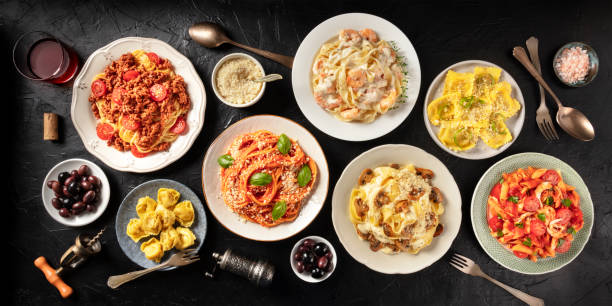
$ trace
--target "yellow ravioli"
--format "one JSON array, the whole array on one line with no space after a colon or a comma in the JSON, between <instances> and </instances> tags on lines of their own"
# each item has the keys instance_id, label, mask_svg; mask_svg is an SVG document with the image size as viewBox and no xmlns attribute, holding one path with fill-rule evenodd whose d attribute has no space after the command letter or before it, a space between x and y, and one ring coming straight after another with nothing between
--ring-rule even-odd
<instances>
[{"instance_id":1,"label":"yellow ravioli","mask_svg":"<svg viewBox=\"0 0 612 306\"><path fill-rule=\"evenodd\" d=\"M157 238L153 237L147 241L142 243L140 250L144 253L146 258L150 260L152 260L156 262L160 262L161 258L162 258L164 253L162 245Z\"/></svg>"},{"instance_id":2,"label":"yellow ravioli","mask_svg":"<svg viewBox=\"0 0 612 306\"><path fill-rule=\"evenodd\" d=\"M457 151L463 151L468 150L474 147L478 138L474 134L474 129L470 127L460 127L442 126L439 132L438 136L441 142L446 146L452 150Z\"/></svg>"},{"instance_id":3,"label":"yellow ravioli","mask_svg":"<svg viewBox=\"0 0 612 306\"><path fill-rule=\"evenodd\" d=\"M175 221L175 215L173 211L165 208L161 205L158 205L156 211L155 209L155 213L161 218L162 225L162 229L165 229L174 225Z\"/></svg>"},{"instance_id":4,"label":"yellow ravioli","mask_svg":"<svg viewBox=\"0 0 612 306\"><path fill-rule=\"evenodd\" d=\"M183 227L177 227L176 230L178 234L178 240L175 246L178 250L182 250L187 248L193 245L195 241L196 237L190 229Z\"/></svg>"},{"instance_id":5,"label":"yellow ravioli","mask_svg":"<svg viewBox=\"0 0 612 306\"><path fill-rule=\"evenodd\" d=\"M162 221L160 216L155 212L148 212L141 218L142 224L141 226L143 230L146 234L153 235L158 235L162 228Z\"/></svg>"},{"instance_id":6,"label":"yellow ravioli","mask_svg":"<svg viewBox=\"0 0 612 306\"><path fill-rule=\"evenodd\" d=\"M427 109L429 121L434 125L438 126L442 120L453 120L456 112L457 102L457 98L453 93L448 95L444 95L439 98L434 100L429 104Z\"/></svg>"},{"instance_id":7,"label":"yellow ravioli","mask_svg":"<svg viewBox=\"0 0 612 306\"><path fill-rule=\"evenodd\" d=\"M145 197L139 198L138 202L136 206L136 211L139 217L141 218L148 212L152 212L156 209L157 204L154 199L151 198L147 196Z\"/></svg>"},{"instance_id":8,"label":"yellow ravioli","mask_svg":"<svg viewBox=\"0 0 612 306\"><path fill-rule=\"evenodd\" d=\"M140 219L131 219L127 226L126 230L126 234L135 242L137 242L141 239L148 236L150 235L146 234L142 228L142 224Z\"/></svg>"},{"instance_id":9,"label":"yellow ravioli","mask_svg":"<svg viewBox=\"0 0 612 306\"><path fill-rule=\"evenodd\" d=\"M443 95L447 95L453 93L457 94L459 98L460 97L464 97L471 96L472 94L474 77L473 73L459 73L449 70L446 76L443 93Z\"/></svg>"},{"instance_id":10,"label":"yellow ravioli","mask_svg":"<svg viewBox=\"0 0 612 306\"><path fill-rule=\"evenodd\" d=\"M177 231L176 230L176 229L171 226L164 230L160 233L160 242L162 245L164 251L167 251L173 249L176 245L179 240L179 236Z\"/></svg>"},{"instance_id":11,"label":"yellow ravioli","mask_svg":"<svg viewBox=\"0 0 612 306\"><path fill-rule=\"evenodd\" d=\"M480 138L489 146L496 149L509 142L512 140L512 136L510 132L504 122L502 118L491 120L489 127L485 128L481 128L479 134Z\"/></svg>"},{"instance_id":12,"label":"yellow ravioli","mask_svg":"<svg viewBox=\"0 0 612 306\"><path fill-rule=\"evenodd\" d=\"M173 211L175 216L177 220L182 226L189 227L193 224L195 215L192 203L187 200L181 202L176 205Z\"/></svg>"},{"instance_id":13,"label":"yellow ravioli","mask_svg":"<svg viewBox=\"0 0 612 306\"><path fill-rule=\"evenodd\" d=\"M170 209L174 208L173 207L178 201L180 197L180 193L176 190L168 188L161 188L158 190L157 197L157 202L165 208Z\"/></svg>"}]
</instances>

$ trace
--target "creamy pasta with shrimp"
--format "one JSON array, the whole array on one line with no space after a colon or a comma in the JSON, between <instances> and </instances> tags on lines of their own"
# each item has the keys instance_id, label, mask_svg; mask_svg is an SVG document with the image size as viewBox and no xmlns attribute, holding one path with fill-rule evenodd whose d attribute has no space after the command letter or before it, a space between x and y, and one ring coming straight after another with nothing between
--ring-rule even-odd
<instances>
[{"instance_id":1,"label":"creamy pasta with shrimp","mask_svg":"<svg viewBox=\"0 0 612 306\"><path fill-rule=\"evenodd\" d=\"M374 31L366 28L360 31L349 29L341 30L337 39L323 45L316 56L313 63L311 85L316 102L324 109L332 113L337 118L343 121L349 121L370 122L393 107L402 94L402 69L396 53L389 42L380 39Z\"/></svg>"}]
</instances>

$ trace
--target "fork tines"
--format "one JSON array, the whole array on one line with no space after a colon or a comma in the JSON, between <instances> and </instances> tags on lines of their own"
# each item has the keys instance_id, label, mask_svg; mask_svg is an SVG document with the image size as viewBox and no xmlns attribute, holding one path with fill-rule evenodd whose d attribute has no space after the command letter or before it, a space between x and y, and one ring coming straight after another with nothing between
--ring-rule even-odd
<instances>
[{"instance_id":1,"label":"fork tines","mask_svg":"<svg viewBox=\"0 0 612 306\"><path fill-rule=\"evenodd\" d=\"M450 264L458 269L462 270L464 268L468 267L471 261L470 259L457 253L455 253L451 256L450 260Z\"/></svg>"},{"instance_id":2,"label":"fork tines","mask_svg":"<svg viewBox=\"0 0 612 306\"><path fill-rule=\"evenodd\" d=\"M549 115L542 118L536 118L541 120L537 120L538 126L541 132L548 141L556 140L560 140L559 139L558 135L551 120L550 115Z\"/></svg>"},{"instance_id":3,"label":"fork tines","mask_svg":"<svg viewBox=\"0 0 612 306\"><path fill-rule=\"evenodd\" d=\"M182 251L181 252L181 257L184 259L186 259L192 262L195 261L199 260L199 255L197 254L197 250L193 249L186 249Z\"/></svg>"}]
</instances>

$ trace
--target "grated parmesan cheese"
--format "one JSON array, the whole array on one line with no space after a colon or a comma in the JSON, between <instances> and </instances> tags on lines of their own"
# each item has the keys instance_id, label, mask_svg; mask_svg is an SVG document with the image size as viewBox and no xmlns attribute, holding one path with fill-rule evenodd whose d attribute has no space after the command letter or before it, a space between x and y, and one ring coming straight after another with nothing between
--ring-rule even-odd
<instances>
[{"instance_id":1,"label":"grated parmesan cheese","mask_svg":"<svg viewBox=\"0 0 612 306\"><path fill-rule=\"evenodd\" d=\"M216 84L216 88L220 96L227 101L234 104L244 104L249 102L256 98L262 87L262 83L252 81L255 79L263 77L263 73L256 63L248 58L235 58L228 60L219 68L215 77Z\"/></svg>"}]
</instances>

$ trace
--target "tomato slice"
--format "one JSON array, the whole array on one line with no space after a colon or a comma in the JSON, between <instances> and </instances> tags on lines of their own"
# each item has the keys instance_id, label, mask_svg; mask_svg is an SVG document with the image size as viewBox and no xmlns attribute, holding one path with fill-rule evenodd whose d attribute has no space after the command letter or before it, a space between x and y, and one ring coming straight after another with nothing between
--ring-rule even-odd
<instances>
[{"instance_id":1,"label":"tomato slice","mask_svg":"<svg viewBox=\"0 0 612 306\"><path fill-rule=\"evenodd\" d=\"M98 79L92 83L91 88L93 95L98 98L106 94L107 90L104 80Z\"/></svg>"},{"instance_id":2,"label":"tomato slice","mask_svg":"<svg viewBox=\"0 0 612 306\"><path fill-rule=\"evenodd\" d=\"M175 134L181 134L186 131L187 125L187 124L184 118L181 115L176 121L174 125L170 128L170 132L174 133Z\"/></svg>"},{"instance_id":3,"label":"tomato slice","mask_svg":"<svg viewBox=\"0 0 612 306\"><path fill-rule=\"evenodd\" d=\"M154 84L150 89L150 95L153 100L159 102L163 101L167 96L167 90L163 85L159 84Z\"/></svg>"},{"instance_id":4,"label":"tomato slice","mask_svg":"<svg viewBox=\"0 0 612 306\"><path fill-rule=\"evenodd\" d=\"M528 197L526 197L524 201L524 207L523 205L524 210L531 212L535 212L540 207L540 203L536 196L530 196Z\"/></svg>"},{"instance_id":5,"label":"tomato slice","mask_svg":"<svg viewBox=\"0 0 612 306\"><path fill-rule=\"evenodd\" d=\"M529 255L527 254L522 252L514 251L513 250L514 255L520 258L525 258Z\"/></svg>"},{"instance_id":6,"label":"tomato slice","mask_svg":"<svg viewBox=\"0 0 612 306\"><path fill-rule=\"evenodd\" d=\"M560 179L560 177L557 171L553 170L547 170L542 176L541 178L545 181L551 182L553 185L557 185L559 183Z\"/></svg>"},{"instance_id":7,"label":"tomato slice","mask_svg":"<svg viewBox=\"0 0 612 306\"><path fill-rule=\"evenodd\" d=\"M155 64L159 65L160 63L161 62L159 57L156 53L152 52L147 52L149 53L146 53L150 61L154 62Z\"/></svg>"},{"instance_id":8,"label":"tomato slice","mask_svg":"<svg viewBox=\"0 0 612 306\"><path fill-rule=\"evenodd\" d=\"M105 141L111 139L114 133L114 129L110 124L106 123L99 123L96 127L96 131L97 135L100 139L105 140Z\"/></svg>"},{"instance_id":9,"label":"tomato slice","mask_svg":"<svg viewBox=\"0 0 612 306\"><path fill-rule=\"evenodd\" d=\"M560 247L558 244L555 250L558 253L564 253L568 251L571 247L571 240L564 240L563 244Z\"/></svg>"},{"instance_id":10,"label":"tomato slice","mask_svg":"<svg viewBox=\"0 0 612 306\"><path fill-rule=\"evenodd\" d=\"M129 70L125 72L124 72L122 76L123 80L125 81L129 81L135 79L139 76L139 72L135 70Z\"/></svg>"},{"instance_id":11,"label":"tomato slice","mask_svg":"<svg viewBox=\"0 0 612 306\"><path fill-rule=\"evenodd\" d=\"M121 125L127 129L131 131L133 131L138 130L138 129L140 126L140 122L130 119L127 117L123 117L121 121Z\"/></svg>"},{"instance_id":12,"label":"tomato slice","mask_svg":"<svg viewBox=\"0 0 612 306\"><path fill-rule=\"evenodd\" d=\"M574 215L570 209L566 208L561 208L556 211L556 218L561 219L559 222L560 224L564 225L569 223L573 216Z\"/></svg>"},{"instance_id":13,"label":"tomato slice","mask_svg":"<svg viewBox=\"0 0 612 306\"><path fill-rule=\"evenodd\" d=\"M538 236L544 235L546 232L546 225L541 220L537 219L532 219L530 223L530 231L533 235Z\"/></svg>"},{"instance_id":14,"label":"tomato slice","mask_svg":"<svg viewBox=\"0 0 612 306\"><path fill-rule=\"evenodd\" d=\"M118 87L114 89L112 93L112 102L113 102L120 105L123 104L123 96L127 94L127 90L123 88L119 87Z\"/></svg>"},{"instance_id":15,"label":"tomato slice","mask_svg":"<svg viewBox=\"0 0 612 306\"><path fill-rule=\"evenodd\" d=\"M490 193L490 197L491 196L495 197L498 201L500 200L501 186L502 188L501 184L497 183L498 184L495 184Z\"/></svg>"},{"instance_id":16,"label":"tomato slice","mask_svg":"<svg viewBox=\"0 0 612 306\"><path fill-rule=\"evenodd\" d=\"M144 153L139 151L135 145L131 145L131 152L135 157L140 158L146 157L149 153Z\"/></svg>"},{"instance_id":17,"label":"tomato slice","mask_svg":"<svg viewBox=\"0 0 612 306\"><path fill-rule=\"evenodd\" d=\"M497 218L499 217L496 216L488 219L488 224L491 230L493 231L497 231L503 228L503 221Z\"/></svg>"}]
</instances>

